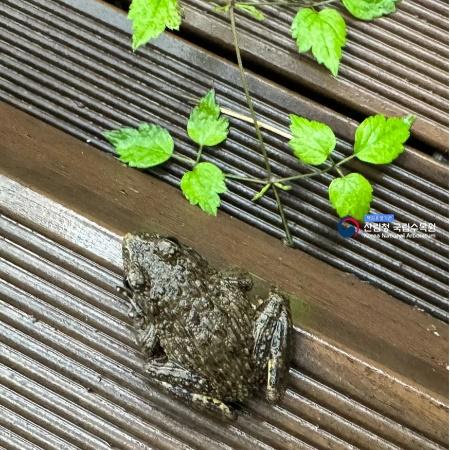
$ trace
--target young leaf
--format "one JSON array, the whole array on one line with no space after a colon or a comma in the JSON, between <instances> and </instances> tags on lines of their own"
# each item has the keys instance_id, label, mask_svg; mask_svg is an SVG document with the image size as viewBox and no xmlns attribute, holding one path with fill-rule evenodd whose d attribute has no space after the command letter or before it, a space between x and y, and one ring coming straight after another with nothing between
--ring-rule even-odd
<instances>
[{"instance_id":1,"label":"young leaf","mask_svg":"<svg viewBox=\"0 0 450 450\"><path fill-rule=\"evenodd\" d=\"M258 200L264 196L271 186L271 184L269 183L265 185L264 185L262 189L258 192L256 193L252 199L253 203L254 202Z\"/></svg>"},{"instance_id":2,"label":"young leaf","mask_svg":"<svg viewBox=\"0 0 450 450\"><path fill-rule=\"evenodd\" d=\"M293 137L289 142L289 145L292 149L296 157L306 164L319 165L326 161L329 155L334 149L336 145L336 138L331 128L324 124L316 121L311 121L293 114L290 115L291 123L290 127Z\"/></svg>"},{"instance_id":3,"label":"young leaf","mask_svg":"<svg viewBox=\"0 0 450 450\"><path fill-rule=\"evenodd\" d=\"M159 36L167 28L174 30L178 30L181 23L181 15L178 0L132 0L129 11L128 18L133 22L132 26L133 30L132 47L134 51L151 40Z\"/></svg>"},{"instance_id":4,"label":"young leaf","mask_svg":"<svg viewBox=\"0 0 450 450\"><path fill-rule=\"evenodd\" d=\"M346 41L346 25L344 20L340 13L334 9L326 8L318 12L310 8L300 8L291 25L292 38L296 39L299 52L302 53L312 50L312 54L318 62L325 65L331 72L335 76L337 76L340 62L342 55L342 49Z\"/></svg>"},{"instance_id":5,"label":"young leaf","mask_svg":"<svg viewBox=\"0 0 450 450\"><path fill-rule=\"evenodd\" d=\"M404 144L410 136L410 128L414 120L414 116L407 116L403 118L392 117L388 118L382 115L376 115L366 118L358 127L355 134L354 154L362 161L375 164L387 164L391 162L401 154L404 150Z\"/></svg>"},{"instance_id":6,"label":"young leaf","mask_svg":"<svg viewBox=\"0 0 450 450\"><path fill-rule=\"evenodd\" d=\"M350 13L357 18L368 21L381 16L395 12L395 4L397 0L342 0L343 4Z\"/></svg>"},{"instance_id":7,"label":"young leaf","mask_svg":"<svg viewBox=\"0 0 450 450\"><path fill-rule=\"evenodd\" d=\"M120 160L132 167L143 168L149 168L160 164L168 160L172 155L174 148L174 142L169 132L165 129L159 126L151 124L142 124L137 128L125 128L109 131L103 134L115 148Z\"/></svg>"},{"instance_id":8,"label":"young leaf","mask_svg":"<svg viewBox=\"0 0 450 450\"><path fill-rule=\"evenodd\" d=\"M262 21L265 19L265 16L262 11L261 11L254 6L246 4L240 3L236 3L235 6L236 8L245 12L257 20Z\"/></svg>"},{"instance_id":9,"label":"young leaf","mask_svg":"<svg viewBox=\"0 0 450 450\"><path fill-rule=\"evenodd\" d=\"M187 128L188 135L193 141L202 146L214 146L227 139L229 123L227 118L220 116L220 108L216 101L214 91L212 88L200 101L198 105L192 111L188 121Z\"/></svg>"},{"instance_id":10,"label":"young leaf","mask_svg":"<svg viewBox=\"0 0 450 450\"><path fill-rule=\"evenodd\" d=\"M370 183L365 177L358 173L351 173L343 177L334 179L330 184L329 189L329 198L332 205L336 210L340 217L350 216L361 221L369 211L372 198L372 187Z\"/></svg>"},{"instance_id":11,"label":"young leaf","mask_svg":"<svg viewBox=\"0 0 450 450\"><path fill-rule=\"evenodd\" d=\"M184 195L192 205L199 205L202 210L211 215L217 215L217 209L220 205L220 198L218 194L226 192L225 177L222 171L216 165L207 162L203 162L196 165L193 170L185 173L181 180L181 188Z\"/></svg>"}]
</instances>

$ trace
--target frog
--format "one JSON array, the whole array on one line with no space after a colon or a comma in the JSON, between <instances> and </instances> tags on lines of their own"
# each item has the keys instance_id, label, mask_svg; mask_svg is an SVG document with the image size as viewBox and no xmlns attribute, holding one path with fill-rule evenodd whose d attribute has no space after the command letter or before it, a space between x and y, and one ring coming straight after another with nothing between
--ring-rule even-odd
<instances>
[{"instance_id":1,"label":"frog","mask_svg":"<svg viewBox=\"0 0 450 450\"><path fill-rule=\"evenodd\" d=\"M271 288L266 299L255 302L248 297L253 287L253 278L249 273L237 268L218 270L211 266L206 259L191 247L182 243L176 238L148 232L131 232L123 236L122 249L124 272L123 287L117 288L129 301L129 314L133 321L136 341L144 357L144 369L147 376L171 394L196 408L218 415L224 419L236 420L238 407L248 398L258 393L265 385L265 397L271 403L278 403L285 392L291 352L292 322L289 301L276 287Z\"/></svg>"}]
</instances>

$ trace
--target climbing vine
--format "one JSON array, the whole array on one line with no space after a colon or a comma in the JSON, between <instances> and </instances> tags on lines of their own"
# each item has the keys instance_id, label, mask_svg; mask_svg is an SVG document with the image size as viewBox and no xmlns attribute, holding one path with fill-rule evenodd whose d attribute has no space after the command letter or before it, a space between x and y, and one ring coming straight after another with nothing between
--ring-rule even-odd
<instances>
[{"instance_id":1,"label":"climbing vine","mask_svg":"<svg viewBox=\"0 0 450 450\"><path fill-rule=\"evenodd\" d=\"M329 185L329 201L340 217L351 216L361 221L369 211L372 198L372 186L364 176L355 172L345 174L341 169L342 165L355 158L370 164L389 164L402 153L415 118L410 115L403 117L370 116L359 125L355 133L353 154L337 162L331 157L336 145L336 135L328 125L292 114L290 116L290 134L260 122L256 115L242 60L236 23L236 9L258 20L264 20L265 16L261 8L268 5L278 5L301 6L292 21L291 32L300 53L309 52L336 77L346 40L346 23L339 10L330 6L338 0L329 0L314 2L290 0L251 0L244 2L228 1L223 4L215 5L215 10L228 16L243 90L250 116L245 116L225 108L221 108L217 102L214 90L208 91L192 110L187 122L186 130L189 137L197 147L197 153L194 159L176 153L174 140L167 130L156 124L142 124L136 128L123 128L106 132L105 136L114 147L121 161L132 167L144 169L154 167L173 159L187 163L191 169L185 172L181 180L180 187L187 200L209 214L216 215L220 202L220 194L227 191L226 181L231 179L253 184L259 189L252 201L257 201L271 190L274 196L285 232L285 240L288 245L292 245L292 238L279 191L291 189L291 183L300 179L314 177L327 172L335 172L338 176ZM202 162L203 152L219 145L227 139L230 125L227 115L253 124L260 151L264 161L265 176L261 178L223 172L221 168L210 162ZM130 7L129 16L133 23L132 49L135 50L161 34L165 29L178 30L181 23L181 10L178 0L133 0ZM277 177L273 174L262 133L262 128L288 137L289 146L299 163L311 167L309 172L282 178ZM370 20L395 11L395 0L342 0L343 6L354 16L362 20Z\"/></svg>"}]
</instances>

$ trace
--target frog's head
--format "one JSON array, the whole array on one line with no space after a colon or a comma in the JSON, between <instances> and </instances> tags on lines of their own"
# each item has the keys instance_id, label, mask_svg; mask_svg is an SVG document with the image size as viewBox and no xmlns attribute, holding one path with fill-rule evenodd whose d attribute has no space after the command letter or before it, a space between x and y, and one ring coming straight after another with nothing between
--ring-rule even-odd
<instances>
[{"instance_id":1,"label":"frog's head","mask_svg":"<svg viewBox=\"0 0 450 450\"><path fill-rule=\"evenodd\" d=\"M191 248L180 243L176 238L163 236L155 233L138 232L140 233L129 233L124 236L122 246L125 277L124 283L132 290L140 292L148 291L192 279L197 279L203 275L207 267L206 261L196 252Z\"/></svg>"}]
</instances>

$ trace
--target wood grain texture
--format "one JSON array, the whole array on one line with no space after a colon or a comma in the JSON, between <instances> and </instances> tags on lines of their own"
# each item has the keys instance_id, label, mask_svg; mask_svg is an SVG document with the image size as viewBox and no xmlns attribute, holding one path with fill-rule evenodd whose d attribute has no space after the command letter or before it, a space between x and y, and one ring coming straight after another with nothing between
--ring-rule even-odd
<instances>
[{"instance_id":1,"label":"wood grain texture","mask_svg":"<svg viewBox=\"0 0 450 450\"><path fill-rule=\"evenodd\" d=\"M195 150L184 131L191 106L189 99L203 95L213 81L220 104L237 111L246 112L238 72L233 63L166 32L155 42L133 53L129 47L130 23L123 13L91 0L5 1L0 4L0 46L5 55L0 62L0 98L79 138L106 152L112 152L112 148L103 137L104 130L122 126L134 126L141 122L151 121L166 127L173 134L180 155L192 157ZM341 270L349 272L407 303L412 304L444 320L448 319L448 167L408 147L394 164L381 167L356 162L345 165L345 170L356 170L368 178L374 186L373 212L393 212L399 223L436 222L437 230L434 239L410 240L371 240L363 233L356 239L344 239L335 232L336 216L329 203L327 189L333 175L327 174L293 183L290 191L281 193L296 248ZM307 98L249 72L249 81L260 120L288 130L288 115L292 112L330 124L339 136L335 156L342 159L351 152L356 122ZM267 195L257 203L251 201L256 188L246 183L229 181L229 191L222 196L222 210L276 237L281 237L283 233L273 195ZM219 151L206 151L205 159L218 164L223 170L261 177L262 164L251 125L232 119L232 132ZM283 139L267 133L265 137L274 175L286 176L309 170L300 165ZM177 187L187 165L173 160L154 172L161 179Z\"/></svg>"},{"instance_id":2,"label":"wood grain texture","mask_svg":"<svg viewBox=\"0 0 450 450\"><path fill-rule=\"evenodd\" d=\"M212 263L220 266L233 265L244 267L257 277L277 284L309 305L302 321L305 326L312 327L376 360L383 360L386 365L399 369L405 364L414 370L406 371L410 375L416 373L417 381L426 385L436 379L441 381L434 387L437 392L444 393L446 389L437 387L446 380L447 325L408 306L395 301L387 294L300 251L286 248L277 240L221 212L217 219L206 215L186 202L177 189L171 188L142 172L128 169L113 158L92 150L86 145L2 103L0 110L2 120L2 170L5 171L77 210L82 209L83 214L121 234L134 229L147 229L178 236L206 256ZM435 327L440 337L427 330ZM437 372L429 373L430 366Z\"/></svg>"}]
</instances>

